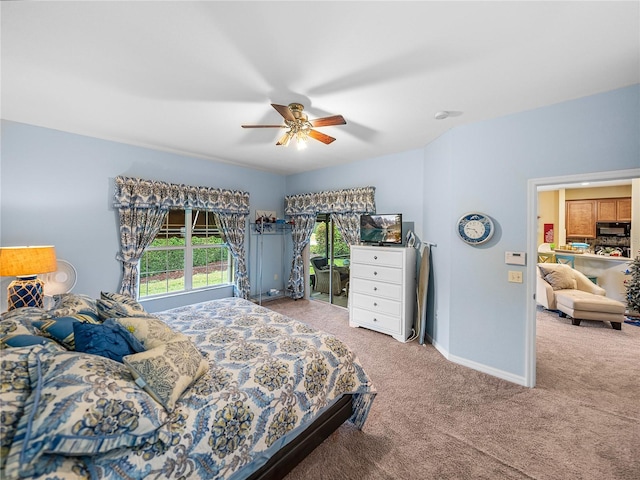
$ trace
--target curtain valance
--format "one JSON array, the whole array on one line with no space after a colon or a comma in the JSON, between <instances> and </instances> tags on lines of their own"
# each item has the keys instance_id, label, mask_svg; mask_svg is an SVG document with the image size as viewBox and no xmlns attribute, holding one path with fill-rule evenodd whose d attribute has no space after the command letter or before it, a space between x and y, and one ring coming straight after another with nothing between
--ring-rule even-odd
<instances>
[{"instance_id":1,"label":"curtain valance","mask_svg":"<svg viewBox=\"0 0 640 480\"><path fill-rule=\"evenodd\" d=\"M287 196L285 198L285 215L293 216L298 215L314 215L318 213L375 213L375 187L364 187L315 193Z\"/></svg>"},{"instance_id":2,"label":"curtain valance","mask_svg":"<svg viewBox=\"0 0 640 480\"><path fill-rule=\"evenodd\" d=\"M249 214L249 192L198 186L192 186L181 184L173 184L164 182L119 176L115 180L115 207L145 208L188 208L199 209L223 213Z\"/></svg>"}]
</instances>

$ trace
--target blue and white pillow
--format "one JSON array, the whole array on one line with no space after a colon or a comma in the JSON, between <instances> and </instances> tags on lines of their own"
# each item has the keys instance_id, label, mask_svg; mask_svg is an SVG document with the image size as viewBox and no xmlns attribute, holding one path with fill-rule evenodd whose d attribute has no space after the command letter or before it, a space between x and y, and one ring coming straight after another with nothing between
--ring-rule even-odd
<instances>
[{"instance_id":1,"label":"blue and white pillow","mask_svg":"<svg viewBox=\"0 0 640 480\"><path fill-rule=\"evenodd\" d=\"M48 313L43 309L35 307L26 307L15 309L2 313L0 317L0 325L10 321L16 324L19 324L25 327L30 333L34 334L38 333L37 329L32 325L34 321L49 317Z\"/></svg>"},{"instance_id":2,"label":"blue and white pillow","mask_svg":"<svg viewBox=\"0 0 640 480\"><path fill-rule=\"evenodd\" d=\"M154 317L145 311L141 304L129 297L121 294L105 292L101 292L101 297L96 302L98 312L101 319L129 317Z\"/></svg>"},{"instance_id":3,"label":"blue and white pillow","mask_svg":"<svg viewBox=\"0 0 640 480\"><path fill-rule=\"evenodd\" d=\"M48 338L42 336L30 334L16 334L3 338L0 342L0 348L13 347L21 347L37 345L42 345L48 343L55 343L54 341Z\"/></svg>"},{"instance_id":4,"label":"blue and white pillow","mask_svg":"<svg viewBox=\"0 0 640 480\"><path fill-rule=\"evenodd\" d=\"M98 316L98 312L95 300L88 295L80 294L66 293L53 296L54 303L54 307L46 312L49 317L61 317L79 314L92 314Z\"/></svg>"},{"instance_id":5,"label":"blue and white pillow","mask_svg":"<svg viewBox=\"0 0 640 480\"><path fill-rule=\"evenodd\" d=\"M46 345L32 347L28 357L28 369L31 392L24 405L24 413L20 418L6 462L5 473L11 473L10 478L23 478L41 475L44 462L39 461L44 453L89 456L124 447L134 447L157 442L169 443L171 437L167 423L169 418L166 412L144 391L135 384L127 367L108 358L77 352L59 352Z\"/></svg>"},{"instance_id":6,"label":"blue and white pillow","mask_svg":"<svg viewBox=\"0 0 640 480\"><path fill-rule=\"evenodd\" d=\"M96 314L90 313L78 313L67 316L55 317L34 321L33 325L45 335L55 340L65 347L71 350L75 350L74 324L79 323L89 323L98 324L100 323Z\"/></svg>"},{"instance_id":7,"label":"blue and white pillow","mask_svg":"<svg viewBox=\"0 0 640 480\"><path fill-rule=\"evenodd\" d=\"M0 320L0 349L11 347L20 347L46 343L53 341L36 334L37 331L35 327L31 326L31 319L27 322L28 326L22 323L19 316L13 316L6 320Z\"/></svg>"},{"instance_id":8,"label":"blue and white pillow","mask_svg":"<svg viewBox=\"0 0 640 480\"><path fill-rule=\"evenodd\" d=\"M186 335L177 332L167 343L155 344L153 348L143 352L123 357L124 364L128 366L137 384L143 388L169 412L174 410L176 403L185 391L197 380L208 371L209 364L203 355Z\"/></svg>"}]
</instances>

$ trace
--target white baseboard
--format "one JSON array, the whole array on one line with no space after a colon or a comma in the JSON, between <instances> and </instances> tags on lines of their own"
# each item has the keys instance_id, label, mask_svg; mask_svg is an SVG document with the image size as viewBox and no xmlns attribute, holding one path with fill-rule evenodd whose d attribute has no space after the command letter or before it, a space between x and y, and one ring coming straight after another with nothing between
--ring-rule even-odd
<instances>
[{"instance_id":1,"label":"white baseboard","mask_svg":"<svg viewBox=\"0 0 640 480\"><path fill-rule=\"evenodd\" d=\"M470 360L450 354L446 349L436 342L428 335L426 337L429 343L431 343L443 356L443 357L452 362L493 376L522 386L527 386L525 377L501 370Z\"/></svg>"}]
</instances>

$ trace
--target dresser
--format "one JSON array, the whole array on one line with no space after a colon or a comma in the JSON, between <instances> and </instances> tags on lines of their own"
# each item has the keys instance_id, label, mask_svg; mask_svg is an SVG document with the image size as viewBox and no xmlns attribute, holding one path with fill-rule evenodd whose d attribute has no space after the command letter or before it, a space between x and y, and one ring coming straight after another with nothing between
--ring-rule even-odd
<instances>
[{"instance_id":1,"label":"dresser","mask_svg":"<svg viewBox=\"0 0 640 480\"><path fill-rule=\"evenodd\" d=\"M399 341L406 342L411 335L414 321L416 258L415 248L359 246L352 246L350 260L349 303L349 325L353 327L362 327L390 335Z\"/></svg>"}]
</instances>

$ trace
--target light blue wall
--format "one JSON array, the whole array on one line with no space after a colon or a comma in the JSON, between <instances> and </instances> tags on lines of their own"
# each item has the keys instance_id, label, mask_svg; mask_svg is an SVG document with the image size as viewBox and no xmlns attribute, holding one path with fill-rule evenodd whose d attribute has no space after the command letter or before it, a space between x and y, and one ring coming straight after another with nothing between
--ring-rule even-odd
<instances>
[{"instance_id":1,"label":"light blue wall","mask_svg":"<svg viewBox=\"0 0 640 480\"><path fill-rule=\"evenodd\" d=\"M414 224L414 231L420 236L422 231L423 208L422 193L423 153L420 149L397 154L379 157L372 159L350 163L339 167L325 168L286 177L286 194L289 195L347 188L375 186L376 208L378 213L403 213L403 223Z\"/></svg>"},{"instance_id":2,"label":"light blue wall","mask_svg":"<svg viewBox=\"0 0 640 480\"><path fill-rule=\"evenodd\" d=\"M283 212L283 195L374 185L378 212L401 212L421 240L438 244L432 250L433 274L429 334L438 348L451 359L518 382L525 372L526 284L507 283L507 271L527 269L504 264L504 251L525 251L527 243L527 180L534 178L640 168L640 84L625 88L531 111L455 128L424 148L287 177L35 127L2 121L0 244L55 244L60 257L71 261L78 269L79 282L74 291L97 295L102 290L117 290L120 279L120 268L115 256L118 250L117 217L112 205L114 177L121 174L172 182L249 190L252 208ZM493 217L498 231L489 244L474 248L463 244L456 236L454 224L463 213L474 210L483 211ZM263 266L263 289L283 287L282 277L274 281L273 276L282 272L280 240L272 239ZM152 311L174 306L164 301L151 304ZM206 294L211 298L230 295L229 289ZM255 256L248 258L255 286ZM186 303L204 298L190 296L176 301ZM286 251L284 261L288 270L291 255Z\"/></svg>"},{"instance_id":3,"label":"light blue wall","mask_svg":"<svg viewBox=\"0 0 640 480\"><path fill-rule=\"evenodd\" d=\"M398 211L414 222L420 240L437 244L432 248L433 276L428 331L435 344L448 358L521 383L525 373L526 284L507 283L508 270L521 270L526 279L526 267L506 265L504 259L505 251L527 251L527 180L534 178L627 169L640 167L640 85L453 129L419 151L411 151L291 176L286 181L287 195L369 185L376 186L377 211ZM489 214L496 222L497 232L488 245L469 247L458 239L454 226L460 216L475 209Z\"/></svg>"},{"instance_id":4,"label":"light blue wall","mask_svg":"<svg viewBox=\"0 0 640 480\"><path fill-rule=\"evenodd\" d=\"M102 290L118 291L121 277L120 265L114 257L119 249L117 226L117 212L113 209L114 177L122 175L172 182L249 191L252 214L256 209L272 209L283 215L284 176L278 175L207 160L187 157L13 122L2 121L0 220L0 244L5 246L32 244L54 244L59 258L70 261L78 271L78 282L73 291L96 296ZM229 296L233 293L228 287L175 299L151 302L146 307L154 311L185 303ZM264 269L270 276L281 271L282 257L276 252L266 258ZM6 288L0 288L2 306L6 305Z\"/></svg>"},{"instance_id":5,"label":"light blue wall","mask_svg":"<svg viewBox=\"0 0 640 480\"><path fill-rule=\"evenodd\" d=\"M431 249L431 269L434 277L429 286L429 294L427 300L427 331L432 343L445 352L449 350L450 309L450 297L452 276L451 267L451 244L453 237L453 232L450 226L450 217L456 214L451 201L446 200L456 188L452 172L452 163L448 160L451 149L451 137L446 135L431 143L424 153L423 197L424 205L424 217L423 221L426 241L435 244Z\"/></svg>"},{"instance_id":6,"label":"light blue wall","mask_svg":"<svg viewBox=\"0 0 640 480\"><path fill-rule=\"evenodd\" d=\"M434 328L434 342L444 345L450 355L518 377L525 374L526 285L506 282L508 269L526 271L526 267L506 265L504 259L505 251L527 251L527 179L636 168L640 167L640 85L630 87L531 111L465 126L452 130L425 148L425 236L438 243L437 256L434 263L438 320ZM475 248L463 244L457 237L453 226L461 215L474 209L484 212L494 218L498 232L488 244ZM433 209L429 205L440 205L442 209Z\"/></svg>"}]
</instances>

